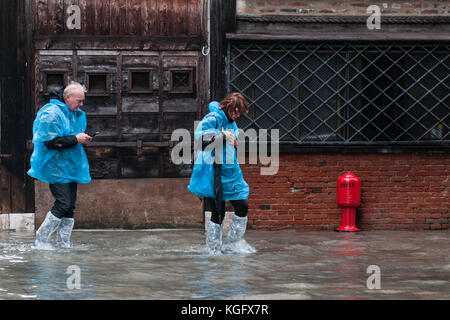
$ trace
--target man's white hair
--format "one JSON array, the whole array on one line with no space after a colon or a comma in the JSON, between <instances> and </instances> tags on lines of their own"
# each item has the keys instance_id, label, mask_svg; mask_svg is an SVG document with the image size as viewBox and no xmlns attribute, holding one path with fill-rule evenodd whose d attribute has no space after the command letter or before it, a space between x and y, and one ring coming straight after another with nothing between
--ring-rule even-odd
<instances>
[{"instance_id":1,"label":"man's white hair","mask_svg":"<svg viewBox=\"0 0 450 320\"><path fill-rule=\"evenodd\" d=\"M68 86L64 89L63 96L65 97L68 95L74 96L75 92L81 91L85 93L87 92L86 87L77 82L73 81L71 81Z\"/></svg>"}]
</instances>

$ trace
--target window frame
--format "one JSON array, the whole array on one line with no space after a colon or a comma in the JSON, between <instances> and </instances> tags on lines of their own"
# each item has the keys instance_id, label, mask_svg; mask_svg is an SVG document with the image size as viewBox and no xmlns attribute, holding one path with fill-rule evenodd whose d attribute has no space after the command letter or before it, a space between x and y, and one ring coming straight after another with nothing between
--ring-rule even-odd
<instances>
[{"instance_id":1,"label":"window frame","mask_svg":"<svg viewBox=\"0 0 450 320\"><path fill-rule=\"evenodd\" d=\"M128 70L127 68L128 74L128 85L127 87L128 93L152 93L154 90L153 84L154 78L154 72L157 70L154 68L129 68ZM133 75L132 77L133 72L138 72L142 73L147 72L149 73L149 80L148 89L133 89L132 87L133 79Z\"/></svg>"},{"instance_id":2,"label":"window frame","mask_svg":"<svg viewBox=\"0 0 450 320\"><path fill-rule=\"evenodd\" d=\"M169 69L169 87L168 89L169 93L194 93L194 68L190 67L175 67ZM173 73L175 73L176 72L189 72L189 83L188 87L185 87L188 89L174 89L173 84Z\"/></svg>"},{"instance_id":3,"label":"window frame","mask_svg":"<svg viewBox=\"0 0 450 320\"><path fill-rule=\"evenodd\" d=\"M423 135L416 139L416 141L401 141L391 137L391 142L382 141L378 143L377 141L347 141L348 137L341 141L337 142L329 141L325 143L308 143L304 141L300 141L300 137L293 141L280 141L280 149L287 151L306 151L310 152L315 151L349 151L353 152L359 150L383 152L422 150L420 151L435 151L437 150L447 152L450 150L450 140L447 133L444 137L448 140L425 140ZM264 44L272 45L278 43L282 45L286 43L292 43L292 41L280 40L260 41L262 40L248 40L238 39L236 40L230 40L226 43L228 48L226 61L227 77L227 93L240 89L231 85L232 79L236 80L236 75L233 79L232 72L236 66L232 64L234 57L231 56L231 47L235 44L240 44L249 45L249 43ZM396 44L403 45L403 42L395 41L384 41L382 42L370 42L369 46L378 47L387 44ZM340 45L345 46L345 44L338 41L322 41L318 42L308 41L308 44L324 43L330 45ZM432 43L438 48L437 52L440 51L439 45L448 46L447 42L436 41ZM420 49L429 44L418 40L414 45ZM346 129L338 125L334 130L335 133ZM249 119L251 122L246 122L251 127L255 125L254 119ZM278 122L274 122L270 127L274 128ZM285 134L288 136L292 133L290 131ZM409 133L409 128L404 131ZM250 88L244 84L244 88ZM419 100L423 99L423 96L417 99ZM355 41L354 44L361 44ZM432 105L432 110L435 106L436 105ZM448 60L444 59L443 63ZM241 50L239 54L243 54ZM355 68L355 64L351 67ZM343 70L338 68L341 72ZM339 91L338 89L334 94Z\"/></svg>"},{"instance_id":4,"label":"window frame","mask_svg":"<svg viewBox=\"0 0 450 320\"><path fill-rule=\"evenodd\" d=\"M40 71L43 76L43 78L42 85L43 83L42 91L44 96L49 96L50 94L51 93L47 91L48 85L48 83L47 78L48 74L58 74L63 75L63 87L66 87L68 84L68 72L70 72L66 69L45 69Z\"/></svg>"},{"instance_id":5,"label":"window frame","mask_svg":"<svg viewBox=\"0 0 450 320\"><path fill-rule=\"evenodd\" d=\"M86 96L91 96L96 97L94 96L103 97L109 97L111 94L111 74L110 72L102 71L89 71L85 73L85 82L87 91ZM106 77L106 91L103 93L92 93L90 89L90 76L92 75L94 76L99 75L105 75Z\"/></svg>"}]
</instances>

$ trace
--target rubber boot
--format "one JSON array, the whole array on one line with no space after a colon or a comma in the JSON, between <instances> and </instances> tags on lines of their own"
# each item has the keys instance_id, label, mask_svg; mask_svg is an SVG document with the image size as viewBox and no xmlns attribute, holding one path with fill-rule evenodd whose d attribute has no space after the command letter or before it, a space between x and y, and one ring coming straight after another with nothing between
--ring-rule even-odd
<instances>
[{"instance_id":1,"label":"rubber boot","mask_svg":"<svg viewBox=\"0 0 450 320\"><path fill-rule=\"evenodd\" d=\"M206 238L206 243L209 249L210 254L215 255L219 254L221 253L222 241L222 226L221 224L217 224L209 220Z\"/></svg>"},{"instance_id":2,"label":"rubber boot","mask_svg":"<svg viewBox=\"0 0 450 320\"><path fill-rule=\"evenodd\" d=\"M62 218L58 229L57 238L57 243L59 247L64 248L71 248L70 239L74 224L74 219L72 218Z\"/></svg>"},{"instance_id":3,"label":"rubber boot","mask_svg":"<svg viewBox=\"0 0 450 320\"><path fill-rule=\"evenodd\" d=\"M50 210L47 214L45 219L39 228L36 233L36 237L34 245L34 247L38 248L47 246L51 245L50 240L52 233L56 231L61 222L61 219L54 216Z\"/></svg>"},{"instance_id":4,"label":"rubber boot","mask_svg":"<svg viewBox=\"0 0 450 320\"><path fill-rule=\"evenodd\" d=\"M247 222L248 218L246 217L241 217L234 215L232 219L230 230L228 234L228 243L224 247L224 252L228 253L232 252L237 253L255 253L256 249L249 245L243 237L246 231Z\"/></svg>"}]
</instances>

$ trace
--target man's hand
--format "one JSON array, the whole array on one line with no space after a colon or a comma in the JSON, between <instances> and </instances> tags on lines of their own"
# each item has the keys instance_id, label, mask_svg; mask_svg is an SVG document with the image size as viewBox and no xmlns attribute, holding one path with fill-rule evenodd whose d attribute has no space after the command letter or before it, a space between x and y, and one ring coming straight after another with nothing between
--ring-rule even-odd
<instances>
[{"instance_id":1,"label":"man's hand","mask_svg":"<svg viewBox=\"0 0 450 320\"><path fill-rule=\"evenodd\" d=\"M88 135L84 133L80 133L76 135L76 137L78 141L78 143L82 144L86 144L90 142L92 139L93 138Z\"/></svg>"}]
</instances>

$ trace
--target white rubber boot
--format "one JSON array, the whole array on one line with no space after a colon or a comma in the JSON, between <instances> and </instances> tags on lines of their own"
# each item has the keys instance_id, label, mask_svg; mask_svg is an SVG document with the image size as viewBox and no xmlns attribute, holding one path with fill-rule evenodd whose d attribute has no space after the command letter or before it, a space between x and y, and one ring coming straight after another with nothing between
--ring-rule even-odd
<instances>
[{"instance_id":1,"label":"white rubber boot","mask_svg":"<svg viewBox=\"0 0 450 320\"><path fill-rule=\"evenodd\" d=\"M62 218L58 229L57 238L57 243L59 247L64 248L71 248L70 239L74 224L74 219L72 218Z\"/></svg>"},{"instance_id":2,"label":"white rubber boot","mask_svg":"<svg viewBox=\"0 0 450 320\"><path fill-rule=\"evenodd\" d=\"M249 245L243 237L246 231L247 222L248 218L246 217L241 217L234 215L232 219L230 230L228 234L228 242L223 248L225 253L257 253L256 249Z\"/></svg>"},{"instance_id":3,"label":"white rubber boot","mask_svg":"<svg viewBox=\"0 0 450 320\"><path fill-rule=\"evenodd\" d=\"M62 220L54 216L50 210L47 214L45 219L39 228L36 233L36 237L34 245L34 247L39 248L44 248L47 246L51 246L50 239L52 233L56 231Z\"/></svg>"},{"instance_id":4,"label":"white rubber boot","mask_svg":"<svg viewBox=\"0 0 450 320\"><path fill-rule=\"evenodd\" d=\"M222 226L221 224L217 224L209 220L206 238L206 243L209 249L210 254L215 255L219 254L221 253L222 241Z\"/></svg>"}]
</instances>

